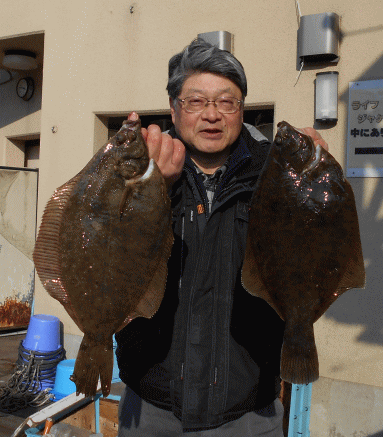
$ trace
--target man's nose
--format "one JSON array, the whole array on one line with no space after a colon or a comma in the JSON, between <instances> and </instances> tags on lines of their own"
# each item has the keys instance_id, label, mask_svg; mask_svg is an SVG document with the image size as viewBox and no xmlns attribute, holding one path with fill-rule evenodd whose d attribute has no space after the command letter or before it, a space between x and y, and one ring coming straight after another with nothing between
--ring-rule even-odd
<instances>
[{"instance_id":1,"label":"man's nose","mask_svg":"<svg viewBox=\"0 0 383 437\"><path fill-rule=\"evenodd\" d=\"M202 118L206 119L210 121L214 120L218 120L222 118L222 115L218 110L216 106L214 101L211 101L207 102L205 107L201 114Z\"/></svg>"}]
</instances>

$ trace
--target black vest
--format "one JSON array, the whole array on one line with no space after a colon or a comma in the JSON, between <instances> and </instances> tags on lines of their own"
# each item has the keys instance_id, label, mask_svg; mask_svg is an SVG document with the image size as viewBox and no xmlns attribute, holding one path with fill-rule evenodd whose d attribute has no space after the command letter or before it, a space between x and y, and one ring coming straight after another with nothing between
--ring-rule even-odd
<instances>
[{"instance_id":1,"label":"black vest","mask_svg":"<svg viewBox=\"0 0 383 437\"><path fill-rule=\"evenodd\" d=\"M187 157L181 178L175 183L172 190L173 228L175 240L168 266L168 277L165 296L159 310L152 319L136 319L116 335L118 361L121 379L144 399L161 408L171 410L182 422L184 429L205 429L217 427L249 411L265 407L277 397L280 389L279 364L284 324L267 303L247 293L241 285L241 268L244 256L248 224L248 213L254 188L271 144L254 140L244 126L240 136L232 149L227 169L216 191L211 214L207 216L207 199L201 178L196 173L191 160Z\"/></svg>"}]
</instances>

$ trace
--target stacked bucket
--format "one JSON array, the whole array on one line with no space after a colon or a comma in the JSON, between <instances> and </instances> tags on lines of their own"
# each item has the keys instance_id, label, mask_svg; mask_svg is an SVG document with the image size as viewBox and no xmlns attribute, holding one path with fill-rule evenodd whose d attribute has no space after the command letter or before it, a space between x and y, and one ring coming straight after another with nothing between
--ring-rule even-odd
<instances>
[{"instance_id":1,"label":"stacked bucket","mask_svg":"<svg viewBox=\"0 0 383 437\"><path fill-rule=\"evenodd\" d=\"M57 367L56 377L53 391L52 392L54 395L54 401L57 401L75 392L76 388L75 383L70 380L70 377L73 373L76 359L68 359L60 362Z\"/></svg>"},{"instance_id":2,"label":"stacked bucket","mask_svg":"<svg viewBox=\"0 0 383 437\"><path fill-rule=\"evenodd\" d=\"M40 391L53 388L55 381L57 364L65 358L65 352L60 341L60 322L58 318L51 315L39 314L31 317L25 339L20 344L19 349L18 366L28 370L28 376L23 383L30 386L30 391Z\"/></svg>"}]
</instances>

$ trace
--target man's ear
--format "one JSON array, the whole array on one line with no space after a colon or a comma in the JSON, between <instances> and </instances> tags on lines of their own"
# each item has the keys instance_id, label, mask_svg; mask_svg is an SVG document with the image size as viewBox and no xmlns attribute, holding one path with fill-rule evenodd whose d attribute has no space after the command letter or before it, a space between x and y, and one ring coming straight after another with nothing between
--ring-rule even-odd
<instances>
[{"instance_id":1,"label":"man's ear","mask_svg":"<svg viewBox=\"0 0 383 437\"><path fill-rule=\"evenodd\" d=\"M175 119L175 109L176 111L175 106L176 102L170 97L169 98L169 102L171 113L172 121L174 125Z\"/></svg>"}]
</instances>

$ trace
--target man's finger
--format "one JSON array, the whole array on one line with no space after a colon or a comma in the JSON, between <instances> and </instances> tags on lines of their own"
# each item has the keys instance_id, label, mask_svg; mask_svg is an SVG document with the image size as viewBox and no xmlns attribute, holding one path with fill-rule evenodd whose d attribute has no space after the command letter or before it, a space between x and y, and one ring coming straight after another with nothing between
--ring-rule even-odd
<instances>
[{"instance_id":1,"label":"man's finger","mask_svg":"<svg viewBox=\"0 0 383 437\"><path fill-rule=\"evenodd\" d=\"M149 125L148 129L147 130L147 136L146 140L149 151L149 157L154 159L157 163L159 159L161 152L162 135L160 127L157 125Z\"/></svg>"},{"instance_id":2,"label":"man's finger","mask_svg":"<svg viewBox=\"0 0 383 437\"><path fill-rule=\"evenodd\" d=\"M178 169L182 170L184 164L185 158L185 147L183 143L179 140L178 139L174 139L174 150L172 160L172 162L175 168Z\"/></svg>"},{"instance_id":3,"label":"man's finger","mask_svg":"<svg viewBox=\"0 0 383 437\"><path fill-rule=\"evenodd\" d=\"M135 121L139 119L139 117L137 113L133 111L134 112L129 113L128 117L127 118L128 120Z\"/></svg>"},{"instance_id":4,"label":"man's finger","mask_svg":"<svg viewBox=\"0 0 383 437\"><path fill-rule=\"evenodd\" d=\"M174 173L174 166L173 162L174 154L174 142L173 138L169 135L163 133L162 138L161 149L158 161L159 168L162 170L164 177L168 177Z\"/></svg>"},{"instance_id":5,"label":"man's finger","mask_svg":"<svg viewBox=\"0 0 383 437\"><path fill-rule=\"evenodd\" d=\"M327 143L322 137L316 129L309 127L308 127L300 129L296 129L303 133L310 136L313 140L315 145L319 145L328 151L329 148Z\"/></svg>"}]
</instances>

